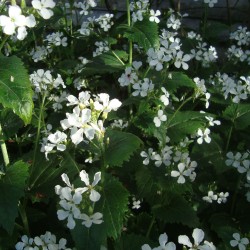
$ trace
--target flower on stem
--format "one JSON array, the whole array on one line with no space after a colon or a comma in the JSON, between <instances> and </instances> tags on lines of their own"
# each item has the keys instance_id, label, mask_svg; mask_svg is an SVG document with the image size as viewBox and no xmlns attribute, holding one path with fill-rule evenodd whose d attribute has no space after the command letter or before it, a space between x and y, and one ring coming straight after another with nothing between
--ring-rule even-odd
<instances>
[{"instance_id":1,"label":"flower on stem","mask_svg":"<svg viewBox=\"0 0 250 250\"><path fill-rule=\"evenodd\" d=\"M183 163L179 163L178 165L178 169L179 171L174 170L172 171L171 172L171 176L174 177L178 177L177 182L177 183L182 184L186 183L185 182L185 178L184 176L188 177L189 175L190 177L191 171L188 169L186 169L186 165Z\"/></svg>"},{"instance_id":2,"label":"flower on stem","mask_svg":"<svg viewBox=\"0 0 250 250\"><path fill-rule=\"evenodd\" d=\"M191 57L187 54L183 56L183 51L179 51L176 56L175 59L175 60L174 64L176 68L181 68L181 67L185 70L187 70L189 67L187 63L185 63L191 59Z\"/></svg>"}]
</instances>

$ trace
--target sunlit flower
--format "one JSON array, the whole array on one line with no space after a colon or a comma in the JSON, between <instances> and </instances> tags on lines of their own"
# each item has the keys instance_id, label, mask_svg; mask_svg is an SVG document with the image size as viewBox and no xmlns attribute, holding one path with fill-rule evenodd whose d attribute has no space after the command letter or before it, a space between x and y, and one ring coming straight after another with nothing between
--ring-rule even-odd
<instances>
[{"instance_id":1,"label":"sunlit flower","mask_svg":"<svg viewBox=\"0 0 250 250\"><path fill-rule=\"evenodd\" d=\"M42 18L47 19L51 18L53 15L54 14L52 10L55 6L55 2L52 0L34 0L31 2L33 7L37 10L40 16L42 16Z\"/></svg>"}]
</instances>

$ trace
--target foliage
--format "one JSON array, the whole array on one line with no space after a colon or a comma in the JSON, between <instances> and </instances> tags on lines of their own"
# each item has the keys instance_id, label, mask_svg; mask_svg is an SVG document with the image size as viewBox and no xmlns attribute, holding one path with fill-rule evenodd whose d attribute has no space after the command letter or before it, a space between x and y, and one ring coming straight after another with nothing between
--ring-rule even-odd
<instances>
[{"instance_id":1,"label":"foliage","mask_svg":"<svg viewBox=\"0 0 250 250\"><path fill-rule=\"evenodd\" d=\"M200 26L195 31L187 26L186 17L176 10L160 7L164 1L156 1L160 10L154 9L153 1L126 1L126 12L114 11L96 16L96 1L60 1L46 0L44 5L40 0L34 0L29 4L23 1L0 1L0 144L1 148L0 163L0 249L75 249L79 250L114 249L210 249L248 249L250 233L249 221L250 183L250 106L249 102L250 86L250 31L245 26L235 27L229 8L228 21L208 20L216 1L204 1Z\"/></svg>"}]
</instances>

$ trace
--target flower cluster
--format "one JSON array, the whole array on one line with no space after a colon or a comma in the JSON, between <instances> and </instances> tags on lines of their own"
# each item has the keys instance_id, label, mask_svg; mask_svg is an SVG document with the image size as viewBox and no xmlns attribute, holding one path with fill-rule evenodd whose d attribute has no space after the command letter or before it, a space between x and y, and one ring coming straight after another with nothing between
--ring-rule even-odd
<instances>
[{"instance_id":1,"label":"flower cluster","mask_svg":"<svg viewBox=\"0 0 250 250\"><path fill-rule=\"evenodd\" d=\"M243 100L247 100L248 97L250 93L250 81L249 76L245 77L246 76L240 76L239 80L234 76L229 76L228 74L224 73L222 74L218 72L212 81L213 86L214 85L221 90L223 94L225 99L227 99L230 95L234 103L239 103Z\"/></svg>"},{"instance_id":2,"label":"flower cluster","mask_svg":"<svg viewBox=\"0 0 250 250\"><path fill-rule=\"evenodd\" d=\"M212 201L217 201L218 204L225 203L227 202L227 197L228 199L229 193L227 192L221 192L216 194L215 195L213 191L208 191L208 195L203 197L202 199L207 202L210 203L214 202Z\"/></svg>"},{"instance_id":3,"label":"flower cluster","mask_svg":"<svg viewBox=\"0 0 250 250\"><path fill-rule=\"evenodd\" d=\"M62 208L57 211L58 219L63 220L67 219L67 227L72 230L76 224L75 219L80 220L82 225L86 226L88 228L92 226L92 224L100 224L104 221L102 219L103 215L99 212L93 213L90 216L83 212L85 208L85 210L90 207L86 207L87 201L87 197L83 198L83 194L87 194L91 202L98 202L101 196L99 192L95 190L97 185L101 179L101 172L95 173L93 182L90 185L89 177L85 170L82 170L79 174L81 181L83 181L86 186L84 187L74 188L74 185L70 183L68 176L65 173L61 175L62 179L67 186L62 188L60 185L55 186L55 192L60 198L59 206Z\"/></svg>"},{"instance_id":4,"label":"flower cluster","mask_svg":"<svg viewBox=\"0 0 250 250\"><path fill-rule=\"evenodd\" d=\"M143 163L145 165L149 165L150 161L154 161L154 166L159 167L163 165L167 167L167 172L166 176L168 176L168 172L172 178L177 178L177 183L182 184L186 182L185 178L189 178L190 181L194 181L196 177L195 170L197 166L197 161L192 161L189 155L187 147L189 143L187 138L187 140L185 143L183 142L176 146L170 146L166 145L161 149L160 153L155 152L152 148L148 148L148 152L143 151L139 154L144 158ZM165 142L169 142L169 138L167 138Z\"/></svg>"},{"instance_id":5,"label":"flower cluster","mask_svg":"<svg viewBox=\"0 0 250 250\"><path fill-rule=\"evenodd\" d=\"M71 248L67 248L66 246L67 242L66 239L62 238L57 243L56 236L51 233L52 232L47 231L44 235L37 236L33 238L29 238L26 234L21 237L21 241L16 244L15 247L16 250L37 250L42 248L43 249L66 250L71 250Z\"/></svg>"}]
</instances>

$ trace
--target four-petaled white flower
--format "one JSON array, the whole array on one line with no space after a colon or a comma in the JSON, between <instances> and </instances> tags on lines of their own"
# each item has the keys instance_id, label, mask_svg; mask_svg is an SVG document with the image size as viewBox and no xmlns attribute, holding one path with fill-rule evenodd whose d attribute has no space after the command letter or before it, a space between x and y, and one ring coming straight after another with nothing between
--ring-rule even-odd
<instances>
[{"instance_id":1,"label":"four-petaled white flower","mask_svg":"<svg viewBox=\"0 0 250 250\"><path fill-rule=\"evenodd\" d=\"M160 127L161 125L161 124L162 121L166 121L167 120L167 116L163 113L163 110L159 110L157 114L157 117L154 117L153 121L154 121L156 127Z\"/></svg>"},{"instance_id":2,"label":"four-petaled white flower","mask_svg":"<svg viewBox=\"0 0 250 250\"><path fill-rule=\"evenodd\" d=\"M200 144L202 144L204 140L206 143L210 143L211 142L211 138L209 137L210 131L207 127L205 130L199 129L198 128L197 135L199 138L197 139L197 143Z\"/></svg>"},{"instance_id":3,"label":"four-petaled white flower","mask_svg":"<svg viewBox=\"0 0 250 250\"><path fill-rule=\"evenodd\" d=\"M102 213L98 212L94 214L89 216L86 214L81 214L80 219L83 220L82 224L86 226L88 228L89 228L93 225L91 224L100 224L104 221L102 220L103 216Z\"/></svg>"},{"instance_id":4,"label":"four-petaled white flower","mask_svg":"<svg viewBox=\"0 0 250 250\"><path fill-rule=\"evenodd\" d=\"M234 247L238 246L238 249L241 250L246 250L246 246L250 243L249 242L248 238L241 238L239 233L234 233L233 236L234 240L231 240L230 243L231 246Z\"/></svg>"},{"instance_id":5,"label":"four-petaled white flower","mask_svg":"<svg viewBox=\"0 0 250 250\"><path fill-rule=\"evenodd\" d=\"M177 183L178 182L180 184L186 183L185 182L185 178L184 176L188 177L188 175L189 177L191 173L190 169L186 169L186 165L183 163L179 163L178 165L178 169L179 171L174 170L172 171L171 172L171 176L174 177L178 177Z\"/></svg>"},{"instance_id":6,"label":"four-petaled white flower","mask_svg":"<svg viewBox=\"0 0 250 250\"><path fill-rule=\"evenodd\" d=\"M82 170L79 175L80 175L81 180L85 183L86 187L83 188L83 192L90 191L90 195L89 197L91 201L96 202L100 199L101 196L100 193L95 190L94 189L94 188L98 183L101 179L101 172L99 172L95 173L93 182L94 183L90 184L89 179L89 177L85 170Z\"/></svg>"},{"instance_id":7,"label":"four-petaled white flower","mask_svg":"<svg viewBox=\"0 0 250 250\"><path fill-rule=\"evenodd\" d=\"M181 67L185 70L187 70L189 66L188 65L186 62L190 60L192 58L187 54L183 56L183 51L179 51L176 55L174 64L176 68L181 68Z\"/></svg>"},{"instance_id":8,"label":"four-petaled white flower","mask_svg":"<svg viewBox=\"0 0 250 250\"><path fill-rule=\"evenodd\" d=\"M150 12L150 16L149 20L152 22L154 22L159 23L160 21L161 20L157 17L161 15L161 12L158 10L155 11L151 9Z\"/></svg>"}]
</instances>

